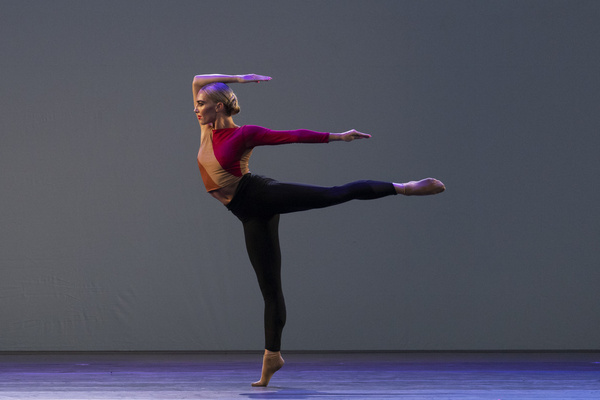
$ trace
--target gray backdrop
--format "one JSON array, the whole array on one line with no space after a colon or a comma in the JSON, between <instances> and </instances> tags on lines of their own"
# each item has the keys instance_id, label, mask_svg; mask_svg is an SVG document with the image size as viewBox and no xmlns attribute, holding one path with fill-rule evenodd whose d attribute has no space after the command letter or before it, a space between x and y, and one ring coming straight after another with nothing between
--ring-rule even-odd
<instances>
[{"instance_id":1,"label":"gray backdrop","mask_svg":"<svg viewBox=\"0 0 600 400\"><path fill-rule=\"evenodd\" d=\"M255 149L250 170L286 181L334 185L357 179L406 180L434 176L446 182L447 193L429 198L386 198L282 217L281 230L288 315L283 348L302 350L427 350L600 349L599 186L600 2L594 1L172 1L1 1L0 6L0 208L0 350L259 350L262 346L262 300L244 249L240 222L204 191L196 162L200 131L192 111L191 80L198 73L260 73L274 77L270 83L234 85L243 109L235 122L284 129L305 128L326 131L361 130L374 135L369 141L323 145L293 145Z\"/></svg>"}]
</instances>

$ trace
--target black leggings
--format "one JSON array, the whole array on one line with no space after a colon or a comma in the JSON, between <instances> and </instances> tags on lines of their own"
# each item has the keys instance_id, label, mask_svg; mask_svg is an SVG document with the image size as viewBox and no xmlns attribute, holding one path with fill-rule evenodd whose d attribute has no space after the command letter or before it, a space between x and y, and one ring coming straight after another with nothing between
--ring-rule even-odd
<instances>
[{"instance_id":1,"label":"black leggings","mask_svg":"<svg viewBox=\"0 0 600 400\"><path fill-rule=\"evenodd\" d=\"M265 349L272 351L280 351L282 331L286 320L286 311L281 282L281 256L278 233L279 214L326 207L356 199L368 200L396 194L393 184L388 182L368 181L358 181L336 187L323 187L295 184L281 183L271 179L246 173L240 182L233 199L226 207L243 222L247 252L255 272L265 304L264 317L265 341Z\"/></svg>"}]
</instances>

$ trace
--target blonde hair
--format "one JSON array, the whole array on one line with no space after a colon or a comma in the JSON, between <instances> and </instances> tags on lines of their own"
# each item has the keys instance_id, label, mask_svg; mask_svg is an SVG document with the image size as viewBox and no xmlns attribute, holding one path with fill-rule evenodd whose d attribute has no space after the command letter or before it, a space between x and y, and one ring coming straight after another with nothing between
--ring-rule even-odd
<instances>
[{"instance_id":1,"label":"blonde hair","mask_svg":"<svg viewBox=\"0 0 600 400\"><path fill-rule=\"evenodd\" d=\"M201 88L200 91L206 94L210 99L216 103L222 103L225 107L226 112L228 116L231 116L240 113L240 107L236 96L229 86L223 83L218 82L209 84Z\"/></svg>"}]
</instances>

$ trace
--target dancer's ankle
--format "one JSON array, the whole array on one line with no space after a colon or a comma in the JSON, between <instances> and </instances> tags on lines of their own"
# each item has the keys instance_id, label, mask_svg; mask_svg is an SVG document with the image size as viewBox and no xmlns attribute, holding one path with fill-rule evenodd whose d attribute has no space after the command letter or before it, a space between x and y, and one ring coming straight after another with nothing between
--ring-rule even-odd
<instances>
[{"instance_id":1,"label":"dancer's ankle","mask_svg":"<svg viewBox=\"0 0 600 400\"><path fill-rule=\"evenodd\" d=\"M271 351L266 349L263 358L263 363L261 375L261 379L259 381L252 383L252 387L266 387L274 374L276 372L283 367L284 363L285 363L281 355L280 351Z\"/></svg>"},{"instance_id":2,"label":"dancer's ankle","mask_svg":"<svg viewBox=\"0 0 600 400\"><path fill-rule=\"evenodd\" d=\"M397 194L406 195L406 184L402 183L393 183L393 185L395 189Z\"/></svg>"}]
</instances>

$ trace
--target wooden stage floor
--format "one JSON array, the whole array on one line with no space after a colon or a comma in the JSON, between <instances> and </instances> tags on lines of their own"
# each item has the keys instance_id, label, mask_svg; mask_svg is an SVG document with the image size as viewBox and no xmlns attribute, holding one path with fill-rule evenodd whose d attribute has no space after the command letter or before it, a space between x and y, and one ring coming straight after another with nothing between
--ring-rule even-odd
<instances>
[{"instance_id":1,"label":"wooden stage floor","mask_svg":"<svg viewBox=\"0 0 600 400\"><path fill-rule=\"evenodd\" d=\"M269 388L252 388L249 384L259 378L262 355L258 353L8 353L0 354L0 399L54 399L61 400L84 399L273 399L462 399L517 400L538 399L600 399L600 352L575 353L288 353L283 353L287 365L273 377Z\"/></svg>"}]
</instances>

